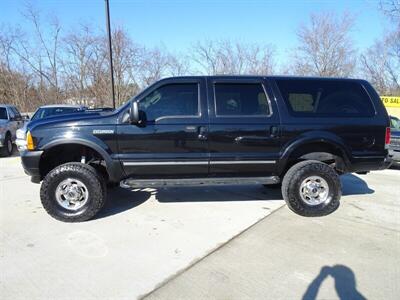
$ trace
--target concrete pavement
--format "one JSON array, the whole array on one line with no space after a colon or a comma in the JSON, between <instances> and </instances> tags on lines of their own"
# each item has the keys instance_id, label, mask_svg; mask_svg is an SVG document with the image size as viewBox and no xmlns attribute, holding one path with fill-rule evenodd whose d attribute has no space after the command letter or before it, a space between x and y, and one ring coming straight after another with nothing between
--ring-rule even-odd
<instances>
[{"instance_id":1,"label":"concrete pavement","mask_svg":"<svg viewBox=\"0 0 400 300\"><path fill-rule=\"evenodd\" d=\"M344 190L341 207L334 214L321 218L305 218L297 216L284 207L261 221L224 246L202 260L149 295L145 300L166 299L304 299L399 299L400 287L400 170L386 170L363 176L346 175L342 179Z\"/></svg>"},{"instance_id":2,"label":"concrete pavement","mask_svg":"<svg viewBox=\"0 0 400 300\"><path fill-rule=\"evenodd\" d=\"M210 252L284 204L278 191L269 192L261 186L241 186L155 189L139 189L131 191L118 189L109 194L109 200L107 206L97 219L84 223L72 224L59 222L47 215L41 205L39 197L39 186L30 182L28 177L24 174L18 156L9 158L0 158L0 299L134 299L153 290L157 286L206 255Z\"/></svg>"},{"instance_id":3,"label":"concrete pavement","mask_svg":"<svg viewBox=\"0 0 400 300\"><path fill-rule=\"evenodd\" d=\"M347 175L342 178L344 190L341 207L332 215L321 218L302 218L289 211L283 202L279 190L266 189L260 186L240 186L158 189L116 190L110 193L108 205L96 220L75 224L61 223L49 217L41 206L39 198L39 185L32 184L22 170L18 157L0 158L0 299L134 299L146 296L150 299L283 299L397 299L399 294L400 270L400 170L388 170L363 176Z\"/></svg>"}]
</instances>

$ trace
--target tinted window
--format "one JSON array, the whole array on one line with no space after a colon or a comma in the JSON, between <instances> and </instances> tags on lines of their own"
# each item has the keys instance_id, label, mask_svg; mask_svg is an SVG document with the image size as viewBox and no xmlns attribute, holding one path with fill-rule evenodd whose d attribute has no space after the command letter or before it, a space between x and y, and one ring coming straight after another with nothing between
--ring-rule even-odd
<instances>
[{"instance_id":1,"label":"tinted window","mask_svg":"<svg viewBox=\"0 0 400 300\"><path fill-rule=\"evenodd\" d=\"M4 107L0 107L0 119L8 119L7 114L6 108Z\"/></svg>"},{"instance_id":2,"label":"tinted window","mask_svg":"<svg viewBox=\"0 0 400 300\"><path fill-rule=\"evenodd\" d=\"M186 116L191 117L200 115L199 114L198 84L195 83L191 84L171 84L162 86L140 101L140 109L146 113L147 120L155 120L162 117L173 116Z\"/></svg>"},{"instance_id":3,"label":"tinted window","mask_svg":"<svg viewBox=\"0 0 400 300\"><path fill-rule=\"evenodd\" d=\"M17 107L11 107L11 109L16 117L20 117L21 116L19 112L16 108Z\"/></svg>"},{"instance_id":4,"label":"tinted window","mask_svg":"<svg viewBox=\"0 0 400 300\"><path fill-rule=\"evenodd\" d=\"M15 115L11 108L8 108L8 111L10 120L13 119L14 119Z\"/></svg>"},{"instance_id":5,"label":"tinted window","mask_svg":"<svg viewBox=\"0 0 400 300\"><path fill-rule=\"evenodd\" d=\"M34 115L31 120L36 120L52 116L65 114L72 113L80 111L83 111L79 108L73 107L49 107L45 108L40 108Z\"/></svg>"},{"instance_id":6,"label":"tinted window","mask_svg":"<svg viewBox=\"0 0 400 300\"><path fill-rule=\"evenodd\" d=\"M374 108L370 98L362 86L356 82L340 80L278 80L276 81L279 88L284 99L292 113L297 116L345 117L369 117L375 114Z\"/></svg>"},{"instance_id":7,"label":"tinted window","mask_svg":"<svg viewBox=\"0 0 400 300\"><path fill-rule=\"evenodd\" d=\"M396 118L392 117L390 118L391 124L391 128L395 129L396 130L400 130L400 120Z\"/></svg>"},{"instance_id":8,"label":"tinted window","mask_svg":"<svg viewBox=\"0 0 400 300\"><path fill-rule=\"evenodd\" d=\"M269 115L270 112L267 97L261 84L239 84L217 83L215 87L216 115L224 116L235 115L247 115L245 116L254 115Z\"/></svg>"}]
</instances>

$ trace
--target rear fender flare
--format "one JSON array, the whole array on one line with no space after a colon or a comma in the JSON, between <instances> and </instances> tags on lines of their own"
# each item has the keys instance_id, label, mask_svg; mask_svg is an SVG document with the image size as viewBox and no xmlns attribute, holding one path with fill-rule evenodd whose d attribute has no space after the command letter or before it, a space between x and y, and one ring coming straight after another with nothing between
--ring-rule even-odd
<instances>
[{"instance_id":1,"label":"rear fender flare","mask_svg":"<svg viewBox=\"0 0 400 300\"><path fill-rule=\"evenodd\" d=\"M284 147L285 149L280 158L278 166L278 171L280 175L286 168L292 154L301 147L302 147L308 144L319 143L328 145L334 148L340 152L344 163L347 170L351 164L349 159L350 155L350 151L347 148L342 140L338 137L328 132L324 132L319 134L318 133L319 137L311 136L301 136L297 139L291 142L288 146Z\"/></svg>"}]
</instances>

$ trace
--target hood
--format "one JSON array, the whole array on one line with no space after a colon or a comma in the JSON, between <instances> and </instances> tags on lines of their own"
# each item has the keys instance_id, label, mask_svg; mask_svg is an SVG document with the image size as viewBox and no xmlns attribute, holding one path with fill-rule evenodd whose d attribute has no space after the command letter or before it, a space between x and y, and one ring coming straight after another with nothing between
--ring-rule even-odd
<instances>
[{"instance_id":1,"label":"hood","mask_svg":"<svg viewBox=\"0 0 400 300\"><path fill-rule=\"evenodd\" d=\"M99 112L83 111L81 112L76 112L69 114L65 114L53 116L37 120L31 121L26 125L26 130L33 130L40 127L59 127L70 126L89 125L95 123L97 119L100 122L106 122L105 120L110 116L114 115L115 113L114 111L110 112Z\"/></svg>"}]
</instances>

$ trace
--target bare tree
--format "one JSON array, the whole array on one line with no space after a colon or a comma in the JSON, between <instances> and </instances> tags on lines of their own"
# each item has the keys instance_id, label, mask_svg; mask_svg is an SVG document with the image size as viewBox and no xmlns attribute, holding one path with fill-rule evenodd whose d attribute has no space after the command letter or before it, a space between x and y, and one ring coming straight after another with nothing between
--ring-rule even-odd
<instances>
[{"instance_id":1,"label":"bare tree","mask_svg":"<svg viewBox=\"0 0 400 300\"><path fill-rule=\"evenodd\" d=\"M340 17L330 13L323 13L319 14L312 14L309 23L300 25L297 34L299 45L294 51L293 57L294 59L292 70L295 74L332 77L335 76L349 76L355 72L357 58L355 49L350 35L354 22L354 18L348 14L344 14Z\"/></svg>"},{"instance_id":2,"label":"bare tree","mask_svg":"<svg viewBox=\"0 0 400 300\"><path fill-rule=\"evenodd\" d=\"M270 45L263 46L252 44L248 44L236 41L236 42L229 40L217 40L215 41L209 40L202 42L197 42L192 48L192 54L191 59L198 67L199 73L216 75L217 74L271 74L273 71L275 66L274 59L274 48Z\"/></svg>"},{"instance_id":3,"label":"bare tree","mask_svg":"<svg viewBox=\"0 0 400 300\"><path fill-rule=\"evenodd\" d=\"M388 95L392 94L396 95L400 94L400 0L388 0L380 2L380 7L384 14L388 15L391 19L393 23L393 29L386 32L382 38L378 40L370 47L361 54L361 68L365 77L372 83L379 93Z\"/></svg>"},{"instance_id":4,"label":"bare tree","mask_svg":"<svg viewBox=\"0 0 400 300\"><path fill-rule=\"evenodd\" d=\"M43 102L48 102L57 101L60 97L61 89L59 79L60 68L58 64L59 60L60 33L61 27L57 19L54 16L46 26L42 26L40 13L31 6L27 4L25 13L25 17L31 24L34 31L34 36L32 37L22 33L14 39L12 44L10 45L10 49L14 55L18 57L31 71L37 75L39 92ZM46 34L43 27L48 30Z\"/></svg>"},{"instance_id":5,"label":"bare tree","mask_svg":"<svg viewBox=\"0 0 400 300\"><path fill-rule=\"evenodd\" d=\"M386 35L383 39L378 41L361 55L361 66L366 78L370 80L378 91L383 94L400 94L400 28Z\"/></svg>"},{"instance_id":6,"label":"bare tree","mask_svg":"<svg viewBox=\"0 0 400 300\"><path fill-rule=\"evenodd\" d=\"M380 8L383 12L394 20L400 22L400 0L381 0L380 3Z\"/></svg>"}]
</instances>

